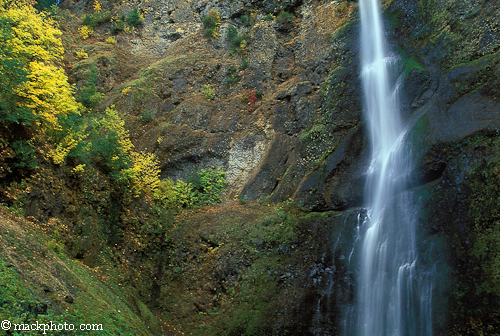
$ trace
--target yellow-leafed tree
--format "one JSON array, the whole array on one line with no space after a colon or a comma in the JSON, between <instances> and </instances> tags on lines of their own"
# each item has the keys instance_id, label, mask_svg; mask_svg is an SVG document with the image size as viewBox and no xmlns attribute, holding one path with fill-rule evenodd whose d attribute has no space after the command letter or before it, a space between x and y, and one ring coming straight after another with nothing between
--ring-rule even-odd
<instances>
[{"instance_id":1,"label":"yellow-leafed tree","mask_svg":"<svg viewBox=\"0 0 500 336\"><path fill-rule=\"evenodd\" d=\"M2 71L0 78L0 85L9 89L0 94L0 122L5 123L13 122L33 126L36 131L50 131L61 128L58 124L58 116L73 113L78 113L80 106L74 99L72 89L68 83L66 74L57 64L62 58L64 50L60 39L61 31L56 28L56 23L45 14L37 12L31 5L21 2L17 3L0 0L0 51L0 67ZM7 64L14 61L16 67L1 66ZM15 75L19 80L15 83L9 79Z\"/></svg>"},{"instance_id":2,"label":"yellow-leafed tree","mask_svg":"<svg viewBox=\"0 0 500 336\"><path fill-rule=\"evenodd\" d=\"M62 59L64 51L60 38L61 32L57 27L56 22L45 13L37 11L29 2L0 0L0 136L2 141L11 145L16 159L11 165L22 168L37 166L36 154L47 155L56 163L63 163L70 150L76 146L75 142L83 137L70 125L61 126L61 122L69 116L79 114L82 107L74 98L73 91L64 72L59 63ZM36 145L49 142L49 151L37 151ZM60 142L61 137L74 140Z\"/></svg>"},{"instance_id":3,"label":"yellow-leafed tree","mask_svg":"<svg viewBox=\"0 0 500 336\"><path fill-rule=\"evenodd\" d=\"M62 69L52 65L47 65L41 62L34 61L29 64L29 70L28 81L16 91L22 99L21 105L29 108L37 117L36 124L45 123L45 128L56 129L60 129L57 118L59 114L78 113L78 107L72 94L72 90Z\"/></svg>"},{"instance_id":4,"label":"yellow-leafed tree","mask_svg":"<svg viewBox=\"0 0 500 336\"><path fill-rule=\"evenodd\" d=\"M135 180L137 186L141 189L148 193L153 193L159 187L160 181L160 174L159 163L157 159L155 154L151 153L143 152L132 152L133 168L135 172Z\"/></svg>"}]
</instances>

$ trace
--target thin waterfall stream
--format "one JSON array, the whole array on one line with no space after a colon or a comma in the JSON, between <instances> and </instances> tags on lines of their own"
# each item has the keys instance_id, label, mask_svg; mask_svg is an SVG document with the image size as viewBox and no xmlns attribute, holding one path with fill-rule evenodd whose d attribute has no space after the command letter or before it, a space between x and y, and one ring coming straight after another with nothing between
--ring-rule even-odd
<instances>
[{"instance_id":1,"label":"thin waterfall stream","mask_svg":"<svg viewBox=\"0 0 500 336\"><path fill-rule=\"evenodd\" d=\"M398 84L391 76L397 60L388 53L384 37L383 25L378 0L360 0L361 28L361 72L364 101L364 109L370 135L372 154L365 190L365 199L367 210L367 216L359 221L360 236L356 247L357 251L355 307L349 322L346 322L344 334L349 335L383 336L394 335L432 335L432 273L419 269L418 248L416 242L416 225L418 217L418 209L414 204L411 193L406 191L408 178L412 167L409 156L409 147L406 142L406 131L402 122L399 109Z\"/></svg>"}]
</instances>

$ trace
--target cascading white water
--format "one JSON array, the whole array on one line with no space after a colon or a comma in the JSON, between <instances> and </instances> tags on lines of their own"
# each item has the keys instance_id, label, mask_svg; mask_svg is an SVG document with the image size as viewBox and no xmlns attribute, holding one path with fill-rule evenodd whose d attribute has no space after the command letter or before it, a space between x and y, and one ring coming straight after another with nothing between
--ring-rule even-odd
<instances>
[{"instance_id":1,"label":"cascading white water","mask_svg":"<svg viewBox=\"0 0 500 336\"><path fill-rule=\"evenodd\" d=\"M368 216L359 227L361 233L356 297L355 316L345 332L348 335L383 336L396 335L432 335L431 304L432 281L430 276L420 273L416 241L416 221L418 213L413 205L411 193L405 192L407 178L411 168L405 143L405 131L400 118L397 85L391 82L390 70L396 58L388 56L384 39L383 27L378 0L360 0L361 26L361 54L362 78L365 112L371 137L372 155L365 192L368 211Z\"/></svg>"}]
</instances>

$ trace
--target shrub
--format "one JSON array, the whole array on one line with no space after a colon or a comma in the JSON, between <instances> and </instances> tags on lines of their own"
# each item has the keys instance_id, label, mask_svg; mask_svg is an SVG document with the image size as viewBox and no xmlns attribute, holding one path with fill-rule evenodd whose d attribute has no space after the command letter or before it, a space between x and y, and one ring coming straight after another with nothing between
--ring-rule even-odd
<instances>
[{"instance_id":1,"label":"shrub","mask_svg":"<svg viewBox=\"0 0 500 336\"><path fill-rule=\"evenodd\" d=\"M97 91L97 89L95 85L91 85L89 86L83 86L79 91L77 97L77 101L81 103L86 107L90 108L94 106L99 100L101 98L101 94Z\"/></svg>"},{"instance_id":2,"label":"shrub","mask_svg":"<svg viewBox=\"0 0 500 336\"><path fill-rule=\"evenodd\" d=\"M111 22L112 18L111 12L107 11L108 12L97 12L93 14L88 14L83 17L82 25L89 26L87 27L94 28L98 25L107 22Z\"/></svg>"},{"instance_id":3,"label":"shrub","mask_svg":"<svg viewBox=\"0 0 500 336\"><path fill-rule=\"evenodd\" d=\"M93 8L95 13L100 13L102 9L100 3L99 4L98 0L94 0L94 4Z\"/></svg>"},{"instance_id":4,"label":"shrub","mask_svg":"<svg viewBox=\"0 0 500 336\"><path fill-rule=\"evenodd\" d=\"M128 14L126 20L128 24L134 27L136 27L142 24L143 22L143 16L139 13L137 8L135 8Z\"/></svg>"},{"instance_id":5,"label":"shrub","mask_svg":"<svg viewBox=\"0 0 500 336\"><path fill-rule=\"evenodd\" d=\"M252 25L252 21L250 16L246 15L242 15L240 19L243 25L246 26L250 26Z\"/></svg>"},{"instance_id":6,"label":"shrub","mask_svg":"<svg viewBox=\"0 0 500 336\"><path fill-rule=\"evenodd\" d=\"M214 90L210 88L210 86L209 84L205 84L204 86L204 90L202 90L202 92L207 100L207 101L211 101L215 96Z\"/></svg>"},{"instance_id":7,"label":"shrub","mask_svg":"<svg viewBox=\"0 0 500 336\"><path fill-rule=\"evenodd\" d=\"M83 40L84 40L91 36L94 32L92 28L88 26L84 25L83 26L78 28L79 34L82 39Z\"/></svg>"},{"instance_id":8,"label":"shrub","mask_svg":"<svg viewBox=\"0 0 500 336\"><path fill-rule=\"evenodd\" d=\"M207 15L203 17L202 21L205 29L205 36L208 38L216 38L222 35L220 33L220 28L221 20L220 15L218 11L211 9Z\"/></svg>"},{"instance_id":9,"label":"shrub","mask_svg":"<svg viewBox=\"0 0 500 336\"><path fill-rule=\"evenodd\" d=\"M106 40L107 43L113 45L114 45L118 42L112 37L108 37Z\"/></svg>"},{"instance_id":10,"label":"shrub","mask_svg":"<svg viewBox=\"0 0 500 336\"><path fill-rule=\"evenodd\" d=\"M76 51L76 59L79 60L86 59L88 58L88 54L85 51L81 50L80 51Z\"/></svg>"},{"instance_id":11,"label":"shrub","mask_svg":"<svg viewBox=\"0 0 500 336\"><path fill-rule=\"evenodd\" d=\"M72 150L77 147L79 143L83 140L84 136L81 134L75 133L70 130L66 136L58 143L55 149L49 151L48 155L54 163L59 165L64 163L66 158L70 152Z\"/></svg>"},{"instance_id":12,"label":"shrub","mask_svg":"<svg viewBox=\"0 0 500 336\"><path fill-rule=\"evenodd\" d=\"M256 92L256 90L254 89L246 89L244 90L243 99L248 103L249 107L249 111L252 112L254 111L255 103L257 99Z\"/></svg>"},{"instance_id":13,"label":"shrub","mask_svg":"<svg viewBox=\"0 0 500 336\"><path fill-rule=\"evenodd\" d=\"M248 59L246 58L244 58L241 65L240 66L240 70L244 70L248 68L249 64L248 66Z\"/></svg>"},{"instance_id":14,"label":"shrub","mask_svg":"<svg viewBox=\"0 0 500 336\"><path fill-rule=\"evenodd\" d=\"M219 203L225 190L224 186L226 182L224 176L226 172L214 169L203 169L199 172L195 173L185 181L179 180L175 183L170 179L161 180L158 184L157 188L153 192L155 200L163 207L167 209L173 209L188 208L197 205L211 205Z\"/></svg>"},{"instance_id":15,"label":"shrub","mask_svg":"<svg viewBox=\"0 0 500 336\"><path fill-rule=\"evenodd\" d=\"M273 21L275 18L276 17L272 14L270 13L266 15L263 18L263 20L268 21Z\"/></svg>"},{"instance_id":16,"label":"shrub","mask_svg":"<svg viewBox=\"0 0 500 336\"><path fill-rule=\"evenodd\" d=\"M153 195L154 199L163 207L168 209L174 207L174 201L176 196L176 192L174 188L175 184L172 179L169 178L162 180L158 183L158 187L154 190Z\"/></svg>"},{"instance_id":17,"label":"shrub","mask_svg":"<svg viewBox=\"0 0 500 336\"><path fill-rule=\"evenodd\" d=\"M93 125L95 128L94 132L95 137L92 141L90 152L91 159L107 172L113 180L121 179L124 180L126 176L133 177L133 171L127 171L124 170L132 168L132 162L130 154L134 146L130 140L128 131L124 128L124 122L113 105L105 110L105 117L98 121L95 121Z\"/></svg>"},{"instance_id":18,"label":"shrub","mask_svg":"<svg viewBox=\"0 0 500 336\"><path fill-rule=\"evenodd\" d=\"M140 118L141 122L146 123L150 122L151 121L154 119L154 114L151 110L147 109L143 111Z\"/></svg>"},{"instance_id":19,"label":"shrub","mask_svg":"<svg viewBox=\"0 0 500 336\"><path fill-rule=\"evenodd\" d=\"M228 29L227 34L227 39L233 43L234 43L233 41L237 38L238 34L237 30L234 26L230 26Z\"/></svg>"},{"instance_id":20,"label":"shrub","mask_svg":"<svg viewBox=\"0 0 500 336\"><path fill-rule=\"evenodd\" d=\"M34 5L34 7L40 11L47 9L48 9L52 6L55 5L56 1L54 0L36 0L36 2Z\"/></svg>"},{"instance_id":21,"label":"shrub","mask_svg":"<svg viewBox=\"0 0 500 336\"><path fill-rule=\"evenodd\" d=\"M121 91L121 95L123 96L127 96L132 90L132 87L131 88L130 86L125 88Z\"/></svg>"},{"instance_id":22,"label":"shrub","mask_svg":"<svg viewBox=\"0 0 500 336\"><path fill-rule=\"evenodd\" d=\"M174 203L179 207L190 207L194 205L196 200L195 193L193 187L191 183L187 183L179 179L174 187L175 192L174 197Z\"/></svg>"},{"instance_id":23,"label":"shrub","mask_svg":"<svg viewBox=\"0 0 500 336\"><path fill-rule=\"evenodd\" d=\"M76 166L72 169L72 171L73 173L78 175L79 174L83 173L85 170L86 164L80 164Z\"/></svg>"},{"instance_id":24,"label":"shrub","mask_svg":"<svg viewBox=\"0 0 500 336\"><path fill-rule=\"evenodd\" d=\"M281 11L277 17L278 20L281 21L293 21L295 18L295 16L289 12Z\"/></svg>"},{"instance_id":25,"label":"shrub","mask_svg":"<svg viewBox=\"0 0 500 336\"><path fill-rule=\"evenodd\" d=\"M293 20L296 18L293 14L283 11L277 16L277 27L279 31L286 32L290 31L293 25Z\"/></svg>"},{"instance_id":26,"label":"shrub","mask_svg":"<svg viewBox=\"0 0 500 336\"><path fill-rule=\"evenodd\" d=\"M338 6L337 10L341 13L345 13L347 10L349 6L347 2L344 2Z\"/></svg>"},{"instance_id":27,"label":"shrub","mask_svg":"<svg viewBox=\"0 0 500 336\"><path fill-rule=\"evenodd\" d=\"M17 168L23 168L31 170L37 167L38 164L36 160L36 152L37 152L36 148L33 144L32 140L24 141L19 140L12 143L12 148L15 154L16 161L13 162L13 166Z\"/></svg>"},{"instance_id":28,"label":"shrub","mask_svg":"<svg viewBox=\"0 0 500 336\"><path fill-rule=\"evenodd\" d=\"M154 193L155 189L159 187L160 181L159 177L160 173L159 162L154 153L140 152L141 153L132 152L131 155L133 163L133 168L135 173L135 177L134 181L137 188L147 193Z\"/></svg>"},{"instance_id":29,"label":"shrub","mask_svg":"<svg viewBox=\"0 0 500 336\"><path fill-rule=\"evenodd\" d=\"M125 20L126 22L126 19L124 15L120 15L122 16L119 16L112 18L111 22L113 23L111 30L112 34L116 34L115 35L121 31L124 31L126 27Z\"/></svg>"},{"instance_id":30,"label":"shrub","mask_svg":"<svg viewBox=\"0 0 500 336\"><path fill-rule=\"evenodd\" d=\"M84 84L76 94L76 100L84 105L84 106L89 108L94 106L100 99L101 95L97 90L98 70L96 64L91 64L90 68L83 74L87 77Z\"/></svg>"},{"instance_id":31,"label":"shrub","mask_svg":"<svg viewBox=\"0 0 500 336\"><path fill-rule=\"evenodd\" d=\"M232 86L234 84L239 80L239 76L238 71L235 66L234 67L233 65L229 67L227 72L226 83L228 86Z\"/></svg>"},{"instance_id":32,"label":"shrub","mask_svg":"<svg viewBox=\"0 0 500 336\"><path fill-rule=\"evenodd\" d=\"M241 34L239 34L236 28L232 26L228 28L227 34L227 38L231 43L233 49L232 53L243 55L241 56L246 56L247 52L248 43L249 43L251 37L249 33L250 32L244 32Z\"/></svg>"},{"instance_id":33,"label":"shrub","mask_svg":"<svg viewBox=\"0 0 500 336\"><path fill-rule=\"evenodd\" d=\"M218 170L212 169L207 169L209 170L202 169L198 174L200 182L196 189L197 193L197 203L201 205L211 205L215 204L220 203L221 199L221 194L225 191L224 186L226 182L224 176L226 172Z\"/></svg>"}]
</instances>

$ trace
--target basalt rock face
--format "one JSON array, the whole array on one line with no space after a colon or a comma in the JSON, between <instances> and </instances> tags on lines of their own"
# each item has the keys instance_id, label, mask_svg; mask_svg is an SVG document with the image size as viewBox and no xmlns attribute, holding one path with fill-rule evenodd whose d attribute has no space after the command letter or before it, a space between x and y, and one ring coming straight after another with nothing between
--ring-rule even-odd
<instances>
[{"instance_id":1,"label":"basalt rock face","mask_svg":"<svg viewBox=\"0 0 500 336\"><path fill-rule=\"evenodd\" d=\"M113 103L130 117L127 121L137 148L156 152L161 161L163 177L186 178L197 170L212 166L228 171L228 195L251 199L267 196L276 201L292 197L305 207L315 210L338 210L362 204L363 182L369 159L369 150L362 122L362 107L358 60L359 43L356 4L348 2L282 1L197 1L102 2L103 9L124 15L136 6L145 18L141 27L128 34L121 34L116 37L122 52L113 53L104 46L89 51L97 61L99 91L108 95L105 104ZM438 3L424 5L417 1L395 1L385 4L384 18L391 49L400 65L402 111L409 120L424 117L430 125L425 144L420 144L416 156L421 158L433 144L455 141L476 130L498 128L497 101L499 32L498 5L490 2L475 2L465 9L462 4ZM221 16L220 36L216 38L203 37L202 18L211 10L217 10ZM245 51L236 52L226 35L229 27L237 27L239 34L248 33ZM65 1L63 5L80 13L93 3ZM72 79L80 88L87 75L75 68ZM258 93L255 107L249 108L246 87ZM206 84L214 91L214 97L208 100L203 93ZM262 20L269 12L279 16L275 20ZM279 17L281 11L289 11L295 17ZM421 170L418 180L431 173ZM111 28L105 25L95 30L103 32ZM122 71L129 64L134 71Z\"/></svg>"},{"instance_id":2,"label":"basalt rock face","mask_svg":"<svg viewBox=\"0 0 500 336\"><path fill-rule=\"evenodd\" d=\"M227 172L227 199L237 197L250 200L270 196L271 201L279 201L294 197L304 206L315 209L340 209L360 202L359 188L348 186L351 179L340 167L355 171L357 181L362 181L362 169L355 158L365 148L361 122L360 91L357 64L357 26L348 22L356 16L356 5L344 2L318 3L311 1L275 1L204 2L151 1L131 3L102 2L103 9L125 14L137 5L144 18L143 25L129 34L118 34L116 39L122 51L111 56L111 66L97 63L99 92L107 94L102 105L113 104L127 116L126 121L137 149L155 152L160 160L163 178L185 179L200 169L214 166ZM205 38L201 20L211 10L217 10L221 16L220 37ZM238 50L226 36L230 27L236 27L241 35L248 33L244 50ZM319 186L309 181L328 160L330 168L325 176L330 182ZM118 73L127 63L147 65L132 75L122 74L117 79L110 67ZM81 72L75 65L72 77L78 88L83 85L88 72ZM248 89L256 94L255 106L249 106ZM111 29L105 24L96 29L96 34ZM170 38L166 32L175 29L177 38ZM265 14L276 14L273 20L263 20ZM213 98L205 95L206 89L213 90ZM355 144L356 151L349 154L349 146ZM92 49L89 59L99 58ZM84 8L85 3L77 3L75 9ZM64 6L72 7L69 0Z\"/></svg>"}]
</instances>

